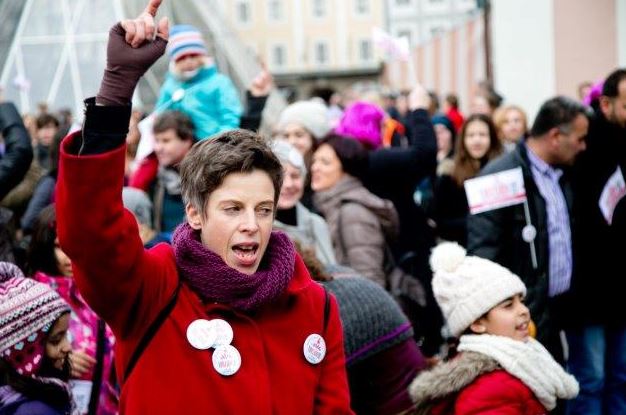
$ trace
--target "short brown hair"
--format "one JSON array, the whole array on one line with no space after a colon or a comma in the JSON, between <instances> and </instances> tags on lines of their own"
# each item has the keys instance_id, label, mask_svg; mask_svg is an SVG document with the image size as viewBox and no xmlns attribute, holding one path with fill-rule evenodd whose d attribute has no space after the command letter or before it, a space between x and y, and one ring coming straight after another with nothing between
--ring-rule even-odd
<instances>
[{"instance_id":1,"label":"short brown hair","mask_svg":"<svg viewBox=\"0 0 626 415\"><path fill-rule=\"evenodd\" d=\"M248 130L236 129L224 132L213 138L196 143L187 154L181 163L180 168L182 194L185 204L189 203L204 216L206 203L211 193L221 185L226 177L232 173L250 173L257 169L266 172L272 181L275 193L273 202L277 203L283 179L283 169L282 165L269 146L268 142L258 134Z\"/></svg>"},{"instance_id":2,"label":"short brown hair","mask_svg":"<svg viewBox=\"0 0 626 415\"><path fill-rule=\"evenodd\" d=\"M41 129L49 125L53 125L53 126L58 128L60 124L58 119L54 116L50 114L46 113L44 113L39 115L36 119L36 123L37 129Z\"/></svg>"},{"instance_id":3,"label":"short brown hair","mask_svg":"<svg viewBox=\"0 0 626 415\"><path fill-rule=\"evenodd\" d=\"M184 141L189 140L195 140L195 130L193 122L189 116L182 112L178 111L165 111L157 116L153 125L153 131L155 134L164 132L170 130L174 130L179 139Z\"/></svg>"}]
</instances>

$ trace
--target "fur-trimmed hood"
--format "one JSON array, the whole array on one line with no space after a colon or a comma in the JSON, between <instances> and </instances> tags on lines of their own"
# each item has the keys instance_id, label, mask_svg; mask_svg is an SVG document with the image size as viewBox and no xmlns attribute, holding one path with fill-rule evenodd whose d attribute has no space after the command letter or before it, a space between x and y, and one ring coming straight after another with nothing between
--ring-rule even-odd
<instances>
[{"instance_id":1,"label":"fur-trimmed hood","mask_svg":"<svg viewBox=\"0 0 626 415\"><path fill-rule=\"evenodd\" d=\"M432 407L446 398L458 393L481 375L496 370L501 369L500 365L493 359L483 354L472 352L464 352L452 360L439 365L428 371L420 373L411 384L409 387L409 393L413 401L416 405L414 415L423 415L430 414Z\"/></svg>"}]
</instances>

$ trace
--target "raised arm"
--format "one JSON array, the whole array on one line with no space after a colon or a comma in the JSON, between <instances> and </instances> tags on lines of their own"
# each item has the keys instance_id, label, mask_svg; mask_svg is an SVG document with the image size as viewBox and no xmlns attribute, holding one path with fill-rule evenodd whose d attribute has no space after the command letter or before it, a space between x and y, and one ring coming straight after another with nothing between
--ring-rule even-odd
<instances>
[{"instance_id":1,"label":"raised arm","mask_svg":"<svg viewBox=\"0 0 626 415\"><path fill-rule=\"evenodd\" d=\"M416 85L409 97L409 110L407 128L410 135L409 140L411 144L408 148L393 147L380 149L370 153L370 175L375 177L382 176L391 181L398 181L416 183L425 177L434 174L436 166L436 157L437 147L435 133L427 111L428 104L430 99L427 92L421 85Z\"/></svg>"},{"instance_id":2,"label":"raised arm","mask_svg":"<svg viewBox=\"0 0 626 415\"><path fill-rule=\"evenodd\" d=\"M154 17L161 0L151 0L145 10L137 19L123 21L111 28L107 50L107 65L97 97L86 100L84 130L69 136L62 142L57 192L58 234L61 245L73 262L74 276L81 293L96 312L106 320L120 338L134 330L133 324L150 320L174 288L176 282L164 279L172 267L171 252L158 255L144 251L138 232L137 224L132 214L123 208L121 193L123 182L125 154L125 139L128 129L131 109L130 104L134 89L141 76L164 53L168 31L168 21L163 19L155 26Z\"/></svg>"},{"instance_id":3,"label":"raised arm","mask_svg":"<svg viewBox=\"0 0 626 415\"><path fill-rule=\"evenodd\" d=\"M265 65L261 62L262 69L252 82L246 93L246 108L240 119L240 128L255 131L259 130L262 120L262 114L269 96L274 86L273 77Z\"/></svg>"}]
</instances>

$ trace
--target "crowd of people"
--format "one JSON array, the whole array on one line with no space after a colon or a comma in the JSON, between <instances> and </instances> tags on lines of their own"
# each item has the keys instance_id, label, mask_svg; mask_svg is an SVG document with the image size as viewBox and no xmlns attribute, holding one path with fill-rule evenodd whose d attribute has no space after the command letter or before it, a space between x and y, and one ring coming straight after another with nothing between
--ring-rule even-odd
<instances>
[{"instance_id":1,"label":"crowd of people","mask_svg":"<svg viewBox=\"0 0 626 415\"><path fill-rule=\"evenodd\" d=\"M545 100L533 120L486 84L480 85L469 114L462 114L456 95L447 94L440 109L438 96L419 85L395 97L374 91L311 98L289 104L271 127L271 137L258 133L267 99L275 85L266 68L251 83L242 104L230 78L219 73L197 28L155 19L161 0L150 0L141 16L118 23L110 30L106 68L97 96L86 100L82 129L73 128L70 116L58 117L44 108L38 116L20 115L13 103L0 102L0 129L3 141L0 176L0 415L229 413L290 414L626 414L626 321L620 305L622 275L626 272L620 253L626 243L626 69L615 69L581 101L560 95ZM469 180L520 168L526 202L471 214L465 187ZM164 54L170 66L153 113L143 114L130 106L138 79Z\"/></svg>"}]
</instances>

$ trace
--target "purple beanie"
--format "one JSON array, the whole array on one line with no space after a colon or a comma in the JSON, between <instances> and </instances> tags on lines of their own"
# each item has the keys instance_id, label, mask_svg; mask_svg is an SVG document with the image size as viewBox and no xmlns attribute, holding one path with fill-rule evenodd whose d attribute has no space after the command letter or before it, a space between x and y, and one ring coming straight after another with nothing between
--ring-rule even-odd
<instances>
[{"instance_id":1,"label":"purple beanie","mask_svg":"<svg viewBox=\"0 0 626 415\"><path fill-rule=\"evenodd\" d=\"M373 103L358 101L349 106L345 111L339 123L334 132L339 135L352 137L358 140L368 149L376 149L382 145L382 125L385 115L383 109Z\"/></svg>"}]
</instances>

